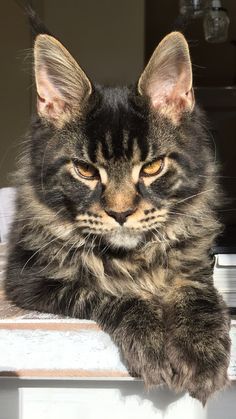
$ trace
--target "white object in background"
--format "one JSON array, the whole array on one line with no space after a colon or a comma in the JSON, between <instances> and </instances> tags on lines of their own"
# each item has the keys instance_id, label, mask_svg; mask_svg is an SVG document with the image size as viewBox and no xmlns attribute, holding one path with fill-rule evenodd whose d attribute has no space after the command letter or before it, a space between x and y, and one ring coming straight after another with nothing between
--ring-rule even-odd
<instances>
[{"instance_id":1,"label":"white object in background","mask_svg":"<svg viewBox=\"0 0 236 419\"><path fill-rule=\"evenodd\" d=\"M230 362L228 373L229 373L229 378L232 380L236 380L236 320L232 320L231 325L230 335L232 343L231 349L231 353Z\"/></svg>"},{"instance_id":2,"label":"white object in background","mask_svg":"<svg viewBox=\"0 0 236 419\"><path fill-rule=\"evenodd\" d=\"M4 188L0 189L0 242L6 242L10 226L13 219L15 208L15 198L16 192L14 188L6 187L8 188Z\"/></svg>"},{"instance_id":3,"label":"white object in background","mask_svg":"<svg viewBox=\"0 0 236 419\"><path fill-rule=\"evenodd\" d=\"M226 303L230 307L236 307L236 254L217 254L216 257L213 275L214 283L215 286L222 295Z\"/></svg>"},{"instance_id":4,"label":"white object in background","mask_svg":"<svg viewBox=\"0 0 236 419\"><path fill-rule=\"evenodd\" d=\"M236 254L218 254L217 257L217 263L218 267L226 267L224 266L231 267L236 267Z\"/></svg>"}]
</instances>

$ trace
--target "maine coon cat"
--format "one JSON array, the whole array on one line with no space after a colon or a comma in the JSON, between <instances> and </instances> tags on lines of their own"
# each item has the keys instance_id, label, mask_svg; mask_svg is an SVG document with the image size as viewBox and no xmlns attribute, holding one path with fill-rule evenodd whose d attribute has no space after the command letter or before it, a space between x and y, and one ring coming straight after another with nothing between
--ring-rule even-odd
<instances>
[{"instance_id":1,"label":"maine coon cat","mask_svg":"<svg viewBox=\"0 0 236 419\"><path fill-rule=\"evenodd\" d=\"M226 385L230 346L229 331L230 322L227 308L213 285L211 247L220 228L215 212L221 198L215 179L215 167L202 113L195 104L192 83L192 70L187 42L181 33L173 32L164 38L156 49L136 85L132 87L103 87L92 83L66 49L52 36L41 34L36 38L34 49L34 64L37 93L37 115L32 124L16 179L18 190L15 219L11 231L5 287L8 298L20 307L81 318L93 319L110 335L118 347L131 374L143 378L147 386L166 384L177 392L185 390L204 404L210 395Z\"/></svg>"}]
</instances>

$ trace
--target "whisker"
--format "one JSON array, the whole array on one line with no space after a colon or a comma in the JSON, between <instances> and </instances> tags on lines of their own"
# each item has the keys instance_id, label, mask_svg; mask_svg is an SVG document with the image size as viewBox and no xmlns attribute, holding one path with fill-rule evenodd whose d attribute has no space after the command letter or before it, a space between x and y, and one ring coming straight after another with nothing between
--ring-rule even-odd
<instances>
[{"instance_id":1,"label":"whisker","mask_svg":"<svg viewBox=\"0 0 236 419\"><path fill-rule=\"evenodd\" d=\"M44 185L44 176L43 172L44 170L44 166L46 155L47 149L50 143L51 142L48 142L45 148L42 161L41 170L40 178L41 184L41 189L43 193L45 192Z\"/></svg>"},{"instance_id":2,"label":"whisker","mask_svg":"<svg viewBox=\"0 0 236 419\"><path fill-rule=\"evenodd\" d=\"M214 188L213 188L206 190L196 194L190 196L179 201L178 201L175 203L176 205L188 200L197 196L202 195L209 192L214 191Z\"/></svg>"},{"instance_id":3,"label":"whisker","mask_svg":"<svg viewBox=\"0 0 236 419\"><path fill-rule=\"evenodd\" d=\"M184 212L169 211L169 214L178 215L180 215L184 217L193 219L198 220L206 220L210 217L203 217L199 215L196 215L196 216L183 213Z\"/></svg>"},{"instance_id":4,"label":"whisker","mask_svg":"<svg viewBox=\"0 0 236 419\"><path fill-rule=\"evenodd\" d=\"M39 273L43 272L46 268L47 269L50 265L61 252L69 243L71 239L70 237L66 242L67 243L64 243L62 247L58 250L54 256L45 267L38 272ZM60 262L60 265L59 263L60 267L62 266ZM74 231L76 228L73 230Z\"/></svg>"},{"instance_id":5,"label":"whisker","mask_svg":"<svg viewBox=\"0 0 236 419\"><path fill-rule=\"evenodd\" d=\"M215 174L214 177L217 178L233 179L236 179L236 176L231 176L219 175ZM197 175L200 177L209 178L209 175Z\"/></svg>"},{"instance_id":6,"label":"whisker","mask_svg":"<svg viewBox=\"0 0 236 419\"><path fill-rule=\"evenodd\" d=\"M69 249L64 259L65 261L68 255L71 251L73 248L74 246L74 251L72 256L71 257L69 266L71 267L73 263L73 260L77 251L86 243L86 241L87 235L86 237L81 239L81 242L79 242L79 245L75 246L77 244L77 240L74 241L72 245Z\"/></svg>"},{"instance_id":7,"label":"whisker","mask_svg":"<svg viewBox=\"0 0 236 419\"><path fill-rule=\"evenodd\" d=\"M63 234L59 236L55 237L50 241L44 245L39 249L35 252L31 256L24 265L20 273L21 274L22 274L25 268L32 258L37 254L43 249L47 247L52 243L64 236L64 231Z\"/></svg>"},{"instance_id":8,"label":"whisker","mask_svg":"<svg viewBox=\"0 0 236 419\"><path fill-rule=\"evenodd\" d=\"M216 163L217 157L217 149L215 139L211 131L206 127L205 128L212 140L214 147L214 163Z\"/></svg>"}]
</instances>

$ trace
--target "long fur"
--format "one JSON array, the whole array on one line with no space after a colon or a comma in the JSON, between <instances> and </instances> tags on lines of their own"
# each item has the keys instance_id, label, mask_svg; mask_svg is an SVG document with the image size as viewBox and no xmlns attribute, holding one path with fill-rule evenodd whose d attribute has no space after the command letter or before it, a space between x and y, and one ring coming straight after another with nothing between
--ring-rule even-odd
<instances>
[{"instance_id":1,"label":"long fur","mask_svg":"<svg viewBox=\"0 0 236 419\"><path fill-rule=\"evenodd\" d=\"M92 91L78 114L61 126L38 115L33 122L15 180L18 190L15 219L11 231L5 287L9 299L21 307L94 320L109 333L119 348L131 374L143 377L147 387L164 383L176 391L186 390L204 404L209 396L226 385L230 346L229 331L229 315L225 304L213 285L211 248L221 228L215 212L221 198L215 175L216 170L206 129L204 116L197 106L190 112L184 112L178 125L151 107L149 100L134 87L110 88L92 85ZM102 181L85 179L78 175L76 168L78 159L100 168ZM164 172L151 178L139 175L141 168L161 156L165 161ZM122 228L112 215L124 210L124 206L134 208Z\"/></svg>"}]
</instances>

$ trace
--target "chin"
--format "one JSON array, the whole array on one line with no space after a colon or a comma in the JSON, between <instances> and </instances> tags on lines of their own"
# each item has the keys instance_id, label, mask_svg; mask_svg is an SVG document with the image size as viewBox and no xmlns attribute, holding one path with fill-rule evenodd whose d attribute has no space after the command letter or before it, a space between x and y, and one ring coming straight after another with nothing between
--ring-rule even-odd
<instances>
[{"instance_id":1,"label":"chin","mask_svg":"<svg viewBox=\"0 0 236 419\"><path fill-rule=\"evenodd\" d=\"M110 244L115 248L124 249L133 249L137 247L140 243L142 241L143 235L139 233L130 232L126 230L127 231L118 230L120 231L113 232L110 234L106 236L106 241Z\"/></svg>"}]
</instances>

